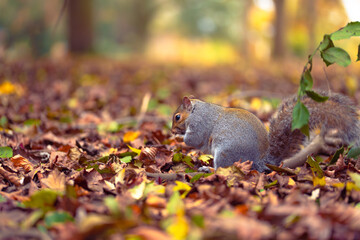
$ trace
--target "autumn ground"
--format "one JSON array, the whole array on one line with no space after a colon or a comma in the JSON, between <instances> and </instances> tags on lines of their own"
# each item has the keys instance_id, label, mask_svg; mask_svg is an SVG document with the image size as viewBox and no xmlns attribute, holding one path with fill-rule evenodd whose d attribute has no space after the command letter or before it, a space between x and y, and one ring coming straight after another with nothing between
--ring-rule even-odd
<instances>
[{"instance_id":1,"label":"autumn ground","mask_svg":"<svg viewBox=\"0 0 360 240\"><path fill-rule=\"evenodd\" d=\"M279 169L268 174L250 170L251 162L237 163L226 169L220 169L214 174L193 174L201 165L211 165L211 158L174 140L169 131L172 112L186 93L224 105L244 107L252 111L266 123L280 98L296 92L298 79L302 71L301 64L286 61L272 66L252 66L242 63L232 66L203 67L151 64L140 61L116 62L108 60L67 59L59 62L49 60L0 63L0 115L1 136L0 167L0 239L227 239L294 239L299 238L322 239L355 239L360 237L360 162L343 154L338 159L331 156L320 163L314 161L294 170ZM355 102L358 97L352 75L360 76L358 70L327 69L325 74L321 67L313 70L317 86L354 95Z\"/></svg>"}]
</instances>

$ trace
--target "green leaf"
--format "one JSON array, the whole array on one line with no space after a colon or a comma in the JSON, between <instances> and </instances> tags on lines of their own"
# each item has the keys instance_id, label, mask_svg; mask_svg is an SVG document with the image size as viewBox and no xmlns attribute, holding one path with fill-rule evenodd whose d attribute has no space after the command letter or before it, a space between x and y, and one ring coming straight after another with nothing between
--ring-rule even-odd
<instances>
[{"instance_id":1,"label":"green leaf","mask_svg":"<svg viewBox=\"0 0 360 240\"><path fill-rule=\"evenodd\" d=\"M197 226L201 228L204 228L205 227L204 220L204 216L203 216L199 214L196 214L192 216L191 219L193 223Z\"/></svg>"},{"instance_id":2,"label":"green leaf","mask_svg":"<svg viewBox=\"0 0 360 240\"><path fill-rule=\"evenodd\" d=\"M207 177L214 174L215 173L200 173L198 174L197 174L191 178L190 183L193 183L197 181L201 178L203 177Z\"/></svg>"},{"instance_id":3,"label":"green leaf","mask_svg":"<svg viewBox=\"0 0 360 240\"><path fill-rule=\"evenodd\" d=\"M22 123L26 126L37 126L41 124L41 120L37 119L29 119L23 122L25 123Z\"/></svg>"},{"instance_id":4,"label":"green leaf","mask_svg":"<svg viewBox=\"0 0 360 240\"><path fill-rule=\"evenodd\" d=\"M335 32L331 34L331 39L334 40L340 40L349 38L355 36L360 36L360 22L350 22L346 26Z\"/></svg>"},{"instance_id":5,"label":"green leaf","mask_svg":"<svg viewBox=\"0 0 360 240\"><path fill-rule=\"evenodd\" d=\"M360 148L356 148L354 147L350 149L347 155L348 158L352 158L357 159L359 157L360 153Z\"/></svg>"},{"instance_id":6,"label":"green leaf","mask_svg":"<svg viewBox=\"0 0 360 240\"><path fill-rule=\"evenodd\" d=\"M292 117L292 130L304 128L303 127L308 124L309 116L309 112L305 105L300 101L298 99L298 101L293 110Z\"/></svg>"},{"instance_id":7,"label":"green leaf","mask_svg":"<svg viewBox=\"0 0 360 240\"><path fill-rule=\"evenodd\" d=\"M170 198L167 204L167 207L166 207L170 215L171 214L177 214L179 212L183 211L185 207L179 192L178 191L174 191L174 192Z\"/></svg>"},{"instance_id":8,"label":"green leaf","mask_svg":"<svg viewBox=\"0 0 360 240\"><path fill-rule=\"evenodd\" d=\"M37 209L39 208L46 212L47 211L54 208L54 205L56 200L59 195L59 193L53 190L47 189L43 189L34 193L30 198L30 200L25 201L22 203L26 206L25 207Z\"/></svg>"},{"instance_id":9,"label":"green leaf","mask_svg":"<svg viewBox=\"0 0 360 240\"><path fill-rule=\"evenodd\" d=\"M192 162L192 158L189 156L185 156L182 161L190 167L193 168L194 166L194 164Z\"/></svg>"},{"instance_id":10,"label":"green leaf","mask_svg":"<svg viewBox=\"0 0 360 240\"><path fill-rule=\"evenodd\" d=\"M120 160L121 162L126 163L130 163L132 159L132 157L130 156L126 156L122 158L120 158Z\"/></svg>"},{"instance_id":11,"label":"green leaf","mask_svg":"<svg viewBox=\"0 0 360 240\"><path fill-rule=\"evenodd\" d=\"M308 156L308 158L306 162L309 164L313 172L316 176L316 177L321 178L325 177L324 176L324 174L322 170L319 165L319 163L314 160L311 156Z\"/></svg>"},{"instance_id":12,"label":"green leaf","mask_svg":"<svg viewBox=\"0 0 360 240\"><path fill-rule=\"evenodd\" d=\"M61 211L57 211L55 212L51 212L47 213L44 219L44 221L47 227L49 228L55 225L55 224L67 222L72 221L74 220L72 216L67 212Z\"/></svg>"},{"instance_id":13,"label":"green leaf","mask_svg":"<svg viewBox=\"0 0 360 240\"><path fill-rule=\"evenodd\" d=\"M7 116L2 116L0 119L0 126L3 128L5 128L6 124L7 126L8 120L6 117Z\"/></svg>"},{"instance_id":14,"label":"green leaf","mask_svg":"<svg viewBox=\"0 0 360 240\"><path fill-rule=\"evenodd\" d=\"M304 125L304 126L300 128L300 130L303 134L309 138L310 136L309 125L308 124Z\"/></svg>"},{"instance_id":15,"label":"green leaf","mask_svg":"<svg viewBox=\"0 0 360 240\"><path fill-rule=\"evenodd\" d=\"M4 196L0 195L0 203L5 202L6 202L6 198Z\"/></svg>"},{"instance_id":16,"label":"green leaf","mask_svg":"<svg viewBox=\"0 0 360 240\"><path fill-rule=\"evenodd\" d=\"M331 39L330 40L330 35L326 35L328 34L324 35L323 41L320 43L319 50L322 51L323 51L329 48L334 47L334 45Z\"/></svg>"},{"instance_id":17,"label":"green leaf","mask_svg":"<svg viewBox=\"0 0 360 240\"><path fill-rule=\"evenodd\" d=\"M336 163L340 156L341 153L342 155L344 151L344 147L342 146L341 148L336 151L329 163L329 165L335 164Z\"/></svg>"},{"instance_id":18,"label":"green leaf","mask_svg":"<svg viewBox=\"0 0 360 240\"><path fill-rule=\"evenodd\" d=\"M327 96L323 96L319 94L314 91L310 90L307 90L305 91L307 95L308 96L312 99L317 102L323 102L327 101L329 97Z\"/></svg>"},{"instance_id":19,"label":"green leaf","mask_svg":"<svg viewBox=\"0 0 360 240\"><path fill-rule=\"evenodd\" d=\"M119 204L115 197L111 196L109 196L105 198L104 201L105 206L109 209L110 213L115 216L119 216L120 215L120 211Z\"/></svg>"},{"instance_id":20,"label":"green leaf","mask_svg":"<svg viewBox=\"0 0 360 240\"><path fill-rule=\"evenodd\" d=\"M9 158L13 157L13 151L11 147L5 146L4 147L0 147L0 158Z\"/></svg>"},{"instance_id":21,"label":"green leaf","mask_svg":"<svg viewBox=\"0 0 360 240\"><path fill-rule=\"evenodd\" d=\"M328 66L334 63L336 63L341 66L345 67L349 65L351 63L351 59L349 55L344 49L337 47L333 47L326 49L327 50L320 52L322 53L321 56L326 64Z\"/></svg>"},{"instance_id":22,"label":"green leaf","mask_svg":"<svg viewBox=\"0 0 360 240\"><path fill-rule=\"evenodd\" d=\"M265 189L267 189L278 184L278 180L274 180L274 181L264 186Z\"/></svg>"},{"instance_id":23,"label":"green leaf","mask_svg":"<svg viewBox=\"0 0 360 240\"><path fill-rule=\"evenodd\" d=\"M183 158L183 154L181 153L175 153L173 156L172 161L175 163L180 163L181 162Z\"/></svg>"},{"instance_id":24,"label":"green leaf","mask_svg":"<svg viewBox=\"0 0 360 240\"><path fill-rule=\"evenodd\" d=\"M360 174L352 172L348 172L348 174L354 182L357 187L360 188Z\"/></svg>"},{"instance_id":25,"label":"green leaf","mask_svg":"<svg viewBox=\"0 0 360 240\"><path fill-rule=\"evenodd\" d=\"M311 75L310 70L306 70L302 75L301 77L300 86L300 91L301 91L300 95L303 95L303 91L304 92L308 90L311 90L313 86L313 80Z\"/></svg>"}]
</instances>

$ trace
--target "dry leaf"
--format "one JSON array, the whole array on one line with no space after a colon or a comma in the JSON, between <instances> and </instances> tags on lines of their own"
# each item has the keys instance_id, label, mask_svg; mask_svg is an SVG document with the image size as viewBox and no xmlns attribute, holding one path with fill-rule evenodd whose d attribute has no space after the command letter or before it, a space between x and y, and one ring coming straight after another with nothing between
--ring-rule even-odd
<instances>
[{"instance_id":1,"label":"dry leaf","mask_svg":"<svg viewBox=\"0 0 360 240\"><path fill-rule=\"evenodd\" d=\"M26 172L28 172L32 171L34 167L32 163L27 159L18 154L11 158L11 161L15 167L23 168Z\"/></svg>"}]
</instances>

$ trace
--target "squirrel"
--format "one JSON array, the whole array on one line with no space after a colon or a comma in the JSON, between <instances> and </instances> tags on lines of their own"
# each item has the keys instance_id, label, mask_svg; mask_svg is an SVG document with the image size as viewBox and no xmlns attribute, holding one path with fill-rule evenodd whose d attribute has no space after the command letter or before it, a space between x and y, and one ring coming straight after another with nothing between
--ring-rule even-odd
<instances>
[{"instance_id":1,"label":"squirrel","mask_svg":"<svg viewBox=\"0 0 360 240\"><path fill-rule=\"evenodd\" d=\"M178 137L182 137L186 145L196 148L205 153L211 153L214 157L214 168L231 166L234 162L249 160L253 161L253 169L263 172L269 170L265 164L280 165L292 168L304 164L308 155L323 153L330 155L335 152L338 147L352 145L360 147L360 124L356 107L348 97L335 93L320 92L324 95L329 97L327 101L319 103L306 96L300 98L310 112L309 124L310 138L306 137L299 129L292 131L291 126L293 109L297 101L297 95L284 100L270 119L269 134L260 119L247 110L239 108L228 108L189 97L184 97L181 104L173 115L171 132Z\"/></svg>"}]
</instances>

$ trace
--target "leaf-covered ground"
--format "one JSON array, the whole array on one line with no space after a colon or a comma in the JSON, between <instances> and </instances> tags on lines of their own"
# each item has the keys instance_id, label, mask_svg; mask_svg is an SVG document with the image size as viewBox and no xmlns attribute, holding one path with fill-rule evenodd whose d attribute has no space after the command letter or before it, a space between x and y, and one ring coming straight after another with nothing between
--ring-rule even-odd
<instances>
[{"instance_id":1,"label":"leaf-covered ground","mask_svg":"<svg viewBox=\"0 0 360 240\"><path fill-rule=\"evenodd\" d=\"M211 158L176 141L169 132L171 114L185 93L204 98L214 96L210 100L224 105L245 107L251 110L266 123L278 101L273 99L294 93L300 70L295 65L283 66L274 69L250 68L241 65L204 68L173 66L161 66L139 62L118 63L106 60L69 60L60 62L49 61L4 63L0 66L0 124L1 128L0 153L0 239L240 239L356 239L360 237L360 161L350 158L344 153L338 158L312 158L303 166L294 170L279 169L268 174L251 170L251 162L236 163L231 168L221 169L212 174L194 174L201 165L211 165ZM328 78L335 90L352 89L333 79L336 73L330 70L325 77L318 70L318 86L328 85L324 78Z\"/></svg>"}]
</instances>

